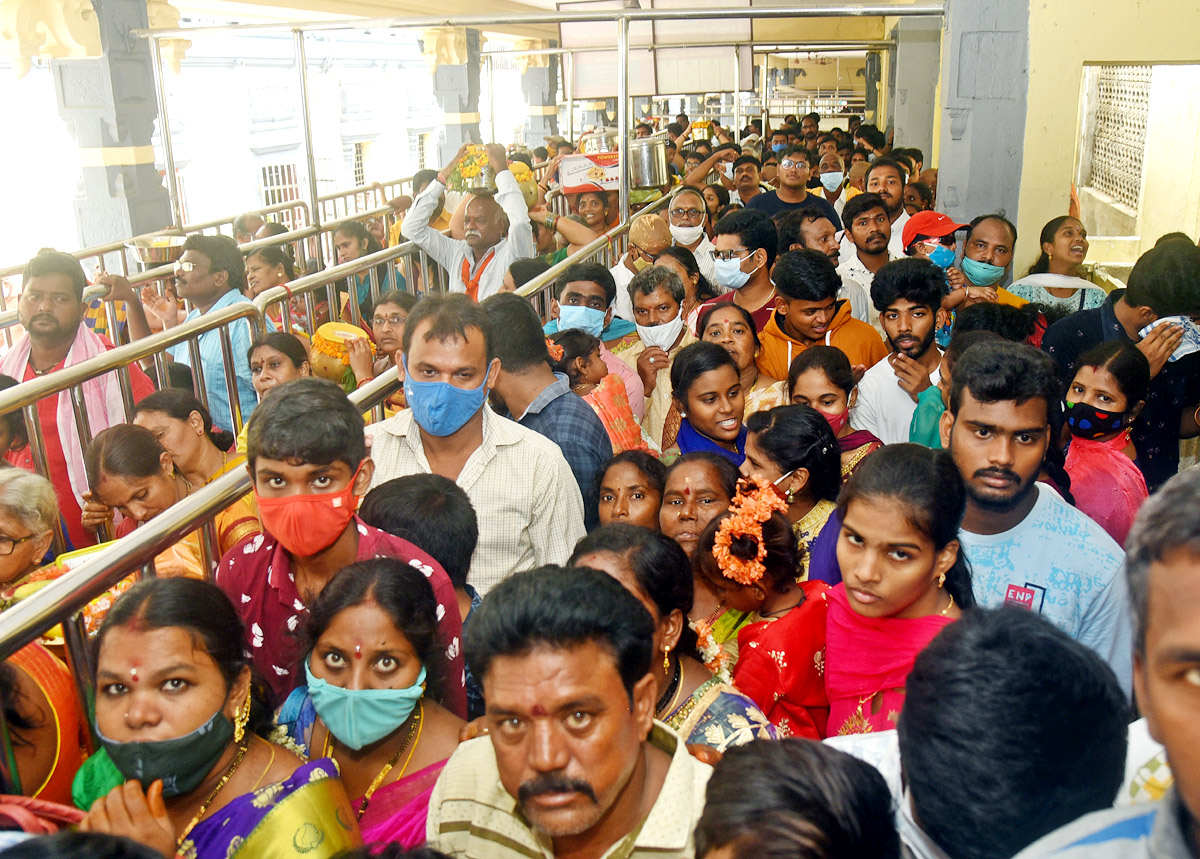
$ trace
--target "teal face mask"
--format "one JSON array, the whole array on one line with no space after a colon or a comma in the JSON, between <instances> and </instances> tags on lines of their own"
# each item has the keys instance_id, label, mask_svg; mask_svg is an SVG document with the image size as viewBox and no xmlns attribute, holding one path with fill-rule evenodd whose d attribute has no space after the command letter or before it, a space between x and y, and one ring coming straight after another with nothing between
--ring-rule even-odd
<instances>
[{"instance_id":1,"label":"teal face mask","mask_svg":"<svg viewBox=\"0 0 1200 859\"><path fill-rule=\"evenodd\" d=\"M1005 272L1005 268L964 257L962 261L962 271L972 283L979 286L990 286L998 282Z\"/></svg>"},{"instance_id":2,"label":"teal face mask","mask_svg":"<svg viewBox=\"0 0 1200 859\"><path fill-rule=\"evenodd\" d=\"M96 726L96 732L101 744L126 780L138 780L146 790L153 781L161 779L163 783L163 796L169 798L189 793L197 788L212 769L233 740L234 727L223 711L218 710L206 723L188 734L167 740L121 742L105 737Z\"/></svg>"},{"instance_id":3,"label":"teal face mask","mask_svg":"<svg viewBox=\"0 0 1200 859\"><path fill-rule=\"evenodd\" d=\"M322 679L314 677L306 659L305 668L309 692L318 715L336 739L356 751L377 742L395 731L409 718L425 691L426 670L423 665L415 685L402 689L348 689L333 685Z\"/></svg>"}]
</instances>

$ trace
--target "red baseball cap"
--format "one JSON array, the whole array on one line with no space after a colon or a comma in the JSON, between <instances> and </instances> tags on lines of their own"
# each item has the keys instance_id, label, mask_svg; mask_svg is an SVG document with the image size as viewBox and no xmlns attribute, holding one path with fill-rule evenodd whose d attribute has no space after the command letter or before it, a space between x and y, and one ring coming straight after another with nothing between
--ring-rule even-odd
<instances>
[{"instance_id":1,"label":"red baseball cap","mask_svg":"<svg viewBox=\"0 0 1200 859\"><path fill-rule=\"evenodd\" d=\"M940 238L962 229L968 229L969 225L956 223L946 215L932 211L922 211L910 216L903 227L902 236L903 248L907 249L919 236L925 236Z\"/></svg>"}]
</instances>

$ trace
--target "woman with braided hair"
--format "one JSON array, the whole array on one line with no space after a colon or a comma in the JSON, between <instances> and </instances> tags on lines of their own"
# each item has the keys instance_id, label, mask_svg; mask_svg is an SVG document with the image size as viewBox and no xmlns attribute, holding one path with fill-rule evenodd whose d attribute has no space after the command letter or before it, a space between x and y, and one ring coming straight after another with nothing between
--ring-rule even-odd
<instances>
[{"instance_id":1,"label":"woman with braided hair","mask_svg":"<svg viewBox=\"0 0 1200 859\"><path fill-rule=\"evenodd\" d=\"M692 562L722 603L737 611L750 612L750 622L738 631L738 660L731 673L734 686L757 704L783 736L798 736L816 740L825 737L829 710L825 691L824 668L827 584L818 580L797 583L795 574L801 551L785 512L788 506L777 486L759 478L743 479L728 511L712 521L702 535Z\"/></svg>"},{"instance_id":2,"label":"woman with braided hair","mask_svg":"<svg viewBox=\"0 0 1200 859\"><path fill-rule=\"evenodd\" d=\"M786 517L791 524L802 551L797 577L802 580L809 578L809 547L821 532L834 509L841 482L841 455L837 440L828 422L819 412L808 406L788 405L753 414L747 421L746 459L741 468L743 475L773 484L786 502Z\"/></svg>"}]
</instances>

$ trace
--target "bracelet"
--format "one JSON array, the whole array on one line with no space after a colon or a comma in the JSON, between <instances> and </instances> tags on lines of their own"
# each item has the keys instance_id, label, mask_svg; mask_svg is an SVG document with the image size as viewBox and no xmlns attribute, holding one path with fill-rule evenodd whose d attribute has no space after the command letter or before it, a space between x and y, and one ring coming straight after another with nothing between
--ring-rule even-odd
<instances>
[{"instance_id":1,"label":"bracelet","mask_svg":"<svg viewBox=\"0 0 1200 859\"><path fill-rule=\"evenodd\" d=\"M1198 406L1194 412L1193 417L1194 422L1198 425L1200 425L1200 406Z\"/></svg>"},{"instance_id":2,"label":"bracelet","mask_svg":"<svg viewBox=\"0 0 1200 859\"><path fill-rule=\"evenodd\" d=\"M556 223L557 223L556 216L552 214L547 214L543 221L545 226L550 229L555 229Z\"/></svg>"}]
</instances>

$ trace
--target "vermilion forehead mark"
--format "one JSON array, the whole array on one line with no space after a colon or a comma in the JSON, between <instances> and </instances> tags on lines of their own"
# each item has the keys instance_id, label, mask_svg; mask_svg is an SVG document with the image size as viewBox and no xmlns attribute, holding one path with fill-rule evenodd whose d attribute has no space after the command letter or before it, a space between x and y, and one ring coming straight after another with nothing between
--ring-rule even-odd
<instances>
[{"instance_id":1,"label":"vermilion forehead mark","mask_svg":"<svg viewBox=\"0 0 1200 859\"><path fill-rule=\"evenodd\" d=\"M532 715L539 717L543 717L548 715L548 711L540 704L534 704L532 708Z\"/></svg>"},{"instance_id":2,"label":"vermilion forehead mark","mask_svg":"<svg viewBox=\"0 0 1200 859\"><path fill-rule=\"evenodd\" d=\"M361 645L356 643L354 654L356 659L363 659Z\"/></svg>"}]
</instances>

